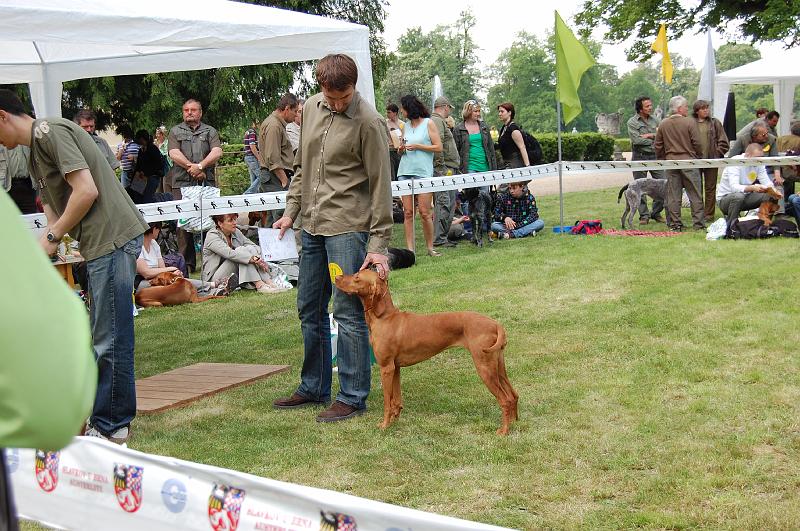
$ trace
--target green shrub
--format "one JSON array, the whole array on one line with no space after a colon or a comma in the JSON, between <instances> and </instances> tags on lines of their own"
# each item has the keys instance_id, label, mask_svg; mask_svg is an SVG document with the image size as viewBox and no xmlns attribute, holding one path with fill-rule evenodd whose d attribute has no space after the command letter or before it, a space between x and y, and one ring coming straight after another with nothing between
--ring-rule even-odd
<instances>
[{"instance_id":1,"label":"green shrub","mask_svg":"<svg viewBox=\"0 0 800 531\"><path fill-rule=\"evenodd\" d=\"M597 160L612 160L613 154L614 138L598 133L563 133L562 138L562 159L566 161ZM542 148L544 164L558 161L558 153L557 134L549 133L540 133L535 135Z\"/></svg>"},{"instance_id":2,"label":"green shrub","mask_svg":"<svg viewBox=\"0 0 800 531\"><path fill-rule=\"evenodd\" d=\"M629 138L618 138L614 140L617 149L622 152L632 152L631 141Z\"/></svg>"},{"instance_id":3,"label":"green shrub","mask_svg":"<svg viewBox=\"0 0 800 531\"><path fill-rule=\"evenodd\" d=\"M221 190L222 195L241 195L250 185L250 181L249 170L245 163L231 164L223 166L217 166L216 171L217 183Z\"/></svg>"},{"instance_id":4,"label":"green shrub","mask_svg":"<svg viewBox=\"0 0 800 531\"><path fill-rule=\"evenodd\" d=\"M599 161L612 160L614 151L614 138L608 135L597 133L581 133L586 139L587 143L583 159L589 161Z\"/></svg>"},{"instance_id":5,"label":"green shrub","mask_svg":"<svg viewBox=\"0 0 800 531\"><path fill-rule=\"evenodd\" d=\"M244 144L226 144L222 146L223 150L223 154L218 163L221 166L226 166L234 164L243 163L244 157Z\"/></svg>"}]
</instances>

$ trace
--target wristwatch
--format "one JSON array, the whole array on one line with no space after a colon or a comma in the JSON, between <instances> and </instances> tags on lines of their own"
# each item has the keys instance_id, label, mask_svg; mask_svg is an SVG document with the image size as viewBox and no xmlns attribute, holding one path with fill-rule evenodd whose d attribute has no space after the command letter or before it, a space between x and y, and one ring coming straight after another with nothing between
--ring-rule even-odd
<instances>
[{"instance_id":1,"label":"wristwatch","mask_svg":"<svg viewBox=\"0 0 800 531\"><path fill-rule=\"evenodd\" d=\"M52 231L50 230L49 229L46 237L48 242L58 242L60 239L56 237Z\"/></svg>"},{"instance_id":2,"label":"wristwatch","mask_svg":"<svg viewBox=\"0 0 800 531\"><path fill-rule=\"evenodd\" d=\"M200 170L201 170L202 172L203 168L202 162L201 162L197 164L199 169Z\"/></svg>"}]
</instances>

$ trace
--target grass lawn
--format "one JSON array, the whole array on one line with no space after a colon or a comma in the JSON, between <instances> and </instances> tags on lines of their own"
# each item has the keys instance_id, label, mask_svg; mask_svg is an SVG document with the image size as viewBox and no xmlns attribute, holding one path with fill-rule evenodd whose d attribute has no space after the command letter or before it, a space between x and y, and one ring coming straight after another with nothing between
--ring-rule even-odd
<instances>
[{"instance_id":1,"label":"grass lawn","mask_svg":"<svg viewBox=\"0 0 800 531\"><path fill-rule=\"evenodd\" d=\"M270 402L291 392L298 383L303 351L293 292L269 296L245 292L199 305L145 310L136 320L136 372L138 378L197 362L289 364L292 371L167 413L137 418L131 448L229 468L276 479L340 491L403 506L515 528L681 528L685 527L787 529L800 523L800 381L798 377L798 321L797 240L707 242L701 232L669 238L555 236L550 230L558 218L558 197L544 197L539 206L548 228L536 238L496 243L480 251L466 243L438 258L420 257L417 266L391 274L391 289L397 307L416 312L471 309L502 321L508 332L506 362L510 378L520 396L520 420L506 439L495 435L501 413L494 399L480 381L467 351L454 348L403 372L404 413L391 429L379 431L382 403L378 371L374 371L367 415L344 423L318 424L315 410L275 411ZM565 222L601 217L608 227L618 227L623 206L616 204L616 190L567 194ZM403 241L402 226L395 225L395 246Z\"/></svg>"}]
</instances>

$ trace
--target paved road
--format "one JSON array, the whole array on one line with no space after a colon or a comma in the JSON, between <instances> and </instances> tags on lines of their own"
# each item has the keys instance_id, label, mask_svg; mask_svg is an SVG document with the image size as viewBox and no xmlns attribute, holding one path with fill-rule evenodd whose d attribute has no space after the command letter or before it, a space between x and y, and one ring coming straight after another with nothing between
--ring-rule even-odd
<instances>
[{"instance_id":1,"label":"paved road","mask_svg":"<svg viewBox=\"0 0 800 531\"><path fill-rule=\"evenodd\" d=\"M612 172L608 173L563 175L563 193L614 188L618 189L632 180L632 172ZM531 182L529 187L536 197L551 195L558 195L559 191L559 180L556 175L555 177L545 177Z\"/></svg>"}]
</instances>

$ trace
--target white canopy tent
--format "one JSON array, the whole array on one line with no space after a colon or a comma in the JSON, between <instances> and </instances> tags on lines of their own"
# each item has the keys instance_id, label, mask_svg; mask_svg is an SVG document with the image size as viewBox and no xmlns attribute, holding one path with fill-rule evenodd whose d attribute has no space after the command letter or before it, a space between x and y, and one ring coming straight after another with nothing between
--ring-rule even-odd
<instances>
[{"instance_id":1,"label":"white canopy tent","mask_svg":"<svg viewBox=\"0 0 800 531\"><path fill-rule=\"evenodd\" d=\"M796 87L800 82L800 49L791 49L779 54L774 54L755 61L716 75L714 91L714 116L721 120L724 116L728 93L732 84L764 84L773 86L775 109L780 113L781 117L778 125L780 134L788 134L792 115Z\"/></svg>"},{"instance_id":2,"label":"white canopy tent","mask_svg":"<svg viewBox=\"0 0 800 531\"><path fill-rule=\"evenodd\" d=\"M354 58L359 70L357 88L364 98L374 103L373 83L369 47L369 31L365 26L296 12L223 0L140 0L117 2L105 0L82 0L75 2L60 0L0 0L0 84L28 83L37 116L61 116L62 82L75 79L172 71L179 71L318 59L330 53L344 53Z\"/></svg>"}]
</instances>

